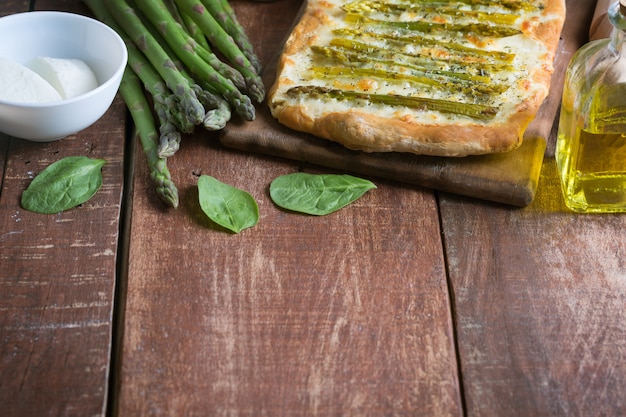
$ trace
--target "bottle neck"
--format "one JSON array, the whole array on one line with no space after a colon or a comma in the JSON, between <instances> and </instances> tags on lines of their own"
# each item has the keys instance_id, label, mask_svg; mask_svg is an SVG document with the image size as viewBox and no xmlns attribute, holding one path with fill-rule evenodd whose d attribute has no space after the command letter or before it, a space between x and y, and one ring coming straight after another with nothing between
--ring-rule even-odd
<instances>
[{"instance_id":1,"label":"bottle neck","mask_svg":"<svg viewBox=\"0 0 626 417\"><path fill-rule=\"evenodd\" d=\"M624 45L624 40L626 39L626 35L624 31L616 28L614 28L611 34L611 45L616 51L620 51Z\"/></svg>"},{"instance_id":2,"label":"bottle neck","mask_svg":"<svg viewBox=\"0 0 626 417\"><path fill-rule=\"evenodd\" d=\"M609 19L613 27L611 35L611 46L617 51L621 51L622 48L626 39L626 0L616 0L609 8L608 13Z\"/></svg>"}]
</instances>

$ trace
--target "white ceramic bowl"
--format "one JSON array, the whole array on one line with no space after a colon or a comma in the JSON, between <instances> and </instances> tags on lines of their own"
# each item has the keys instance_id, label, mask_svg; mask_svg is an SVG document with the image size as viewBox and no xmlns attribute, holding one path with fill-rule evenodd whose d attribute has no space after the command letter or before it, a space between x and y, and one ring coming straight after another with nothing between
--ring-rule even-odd
<instances>
[{"instance_id":1,"label":"white ceramic bowl","mask_svg":"<svg viewBox=\"0 0 626 417\"><path fill-rule=\"evenodd\" d=\"M110 106L118 90L127 60L127 51L123 41L115 31L99 21L77 14L62 12L37 11L15 14L0 18L0 57L6 57L22 65L39 56L69 59L80 59L87 63L98 79L98 88L73 98L47 103L19 103L0 100L0 132L16 137L41 142L53 141L75 133L91 125L105 113Z\"/></svg>"}]
</instances>

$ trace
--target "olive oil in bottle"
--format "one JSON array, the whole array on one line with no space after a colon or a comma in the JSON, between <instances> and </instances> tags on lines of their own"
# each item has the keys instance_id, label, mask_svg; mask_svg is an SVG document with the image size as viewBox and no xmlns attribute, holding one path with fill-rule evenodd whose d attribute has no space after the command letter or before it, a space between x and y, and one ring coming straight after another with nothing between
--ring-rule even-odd
<instances>
[{"instance_id":1,"label":"olive oil in bottle","mask_svg":"<svg viewBox=\"0 0 626 417\"><path fill-rule=\"evenodd\" d=\"M613 26L611 38L591 42L582 47L573 57L568 67L564 88L556 150L556 159L566 205L572 210L584 213L626 212L626 0L619 0L609 7L609 18Z\"/></svg>"}]
</instances>

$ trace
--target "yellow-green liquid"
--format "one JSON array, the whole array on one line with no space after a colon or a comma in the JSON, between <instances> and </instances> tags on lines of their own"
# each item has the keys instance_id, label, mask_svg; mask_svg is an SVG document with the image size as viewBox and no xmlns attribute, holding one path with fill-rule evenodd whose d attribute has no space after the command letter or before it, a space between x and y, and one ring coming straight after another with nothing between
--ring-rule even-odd
<instances>
[{"instance_id":1,"label":"yellow-green liquid","mask_svg":"<svg viewBox=\"0 0 626 417\"><path fill-rule=\"evenodd\" d=\"M565 111L561 116L561 126L557 143L556 156L566 205L571 209L578 212L593 213L626 212L626 134L620 133L603 133L598 130L614 130L609 126L605 125L601 127L592 125L587 129L582 129L573 121L573 117Z\"/></svg>"}]
</instances>

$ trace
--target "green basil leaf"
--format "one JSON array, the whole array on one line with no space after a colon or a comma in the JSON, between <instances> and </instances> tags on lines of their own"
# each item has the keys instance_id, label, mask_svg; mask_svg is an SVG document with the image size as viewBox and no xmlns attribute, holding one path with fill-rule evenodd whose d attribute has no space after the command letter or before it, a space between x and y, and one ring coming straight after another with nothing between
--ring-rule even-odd
<instances>
[{"instance_id":1,"label":"green basil leaf","mask_svg":"<svg viewBox=\"0 0 626 417\"><path fill-rule=\"evenodd\" d=\"M202 175L198 180L199 202L204 213L214 222L223 227L236 233L238 233L242 230L256 225L259 217L258 206L253 197L248 193L244 191L223 183L210 176Z\"/></svg>"},{"instance_id":2,"label":"green basil leaf","mask_svg":"<svg viewBox=\"0 0 626 417\"><path fill-rule=\"evenodd\" d=\"M318 175L303 173L296 173L277 177L270 185L270 195L275 204L286 209L313 215L326 215L338 210L360 198L366 191L377 188L373 183L367 180L348 175L338 175L330 174Z\"/></svg>"},{"instance_id":3,"label":"green basil leaf","mask_svg":"<svg viewBox=\"0 0 626 417\"><path fill-rule=\"evenodd\" d=\"M102 159L93 159L83 156L71 156L52 163L34 178L22 195L21 204L24 209L34 212L48 214L57 213L77 206L87 201L98 191L102 184L102 177L101 168L107 162Z\"/></svg>"}]
</instances>

